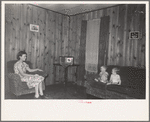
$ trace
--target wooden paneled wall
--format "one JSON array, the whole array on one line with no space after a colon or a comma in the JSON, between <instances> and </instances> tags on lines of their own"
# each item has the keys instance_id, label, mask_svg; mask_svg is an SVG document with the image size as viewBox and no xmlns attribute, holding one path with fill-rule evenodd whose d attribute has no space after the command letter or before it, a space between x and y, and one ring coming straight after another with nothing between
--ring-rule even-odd
<instances>
[{"instance_id":1,"label":"wooden paneled wall","mask_svg":"<svg viewBox=\"0 0 150 122\"><path fill-rule=\"evenodd\" d=\"M70 35L76 34L76 37L72 38L75 42L77 42L81 40L76 40L76 38L81 37L81 32L80 34L81 29L80 24L82 20L86 20L99 19L104 16L110 16L109 31L109 36L108 53L107 64L110 65L132 66L136 66L145 67L145 41L146 43L145 36L145 5L139 4L133 5L135 4L128 4L126 5L121 5L108 8L95 11L87 13L76 15L70 17L70 27L72 27L71 32L70 30ZM141 33L142 37L139 39L129 39L129 32L131 32L132 31L138 31ZM78 26L75 26L78 22L80 30L74 29ZM78 51L76 48L76 52ZM76 43L79 44L81 43Z\"/></svg>"},{"instance_id":2,"label":"wooden paneled wall","mask_svg":"<svg viewBox=\"0 0 150 122\"><path fill-rule=\"evenodd\" d=\"M81 24L82 20L86 20L99 19L104 16L110 16L109 30L108 55L107 64L110 65L136 66L145 66L145 5L137 4L139 5L122 5L104 9L82 14L71 16L70 17L43 9L41 8L26 4L7 4L5 11L5 42L6 62L11 60L15 60L17 54L19 50L24 50L28 53L27 59L33 63L33 68L40 68L46 71L49 75L46 81L46 86L54 83L53 75L54 71L53 63L59 62L59 56L63 55L74 56L75 60L74 64L75 63L79 63L79 58L81 38ZM135 40L129 40L129 31L140 31L142 38ZM62 67L56 69L56 81L62 81L64 72ZM69 68L68 74L68 80L70 81L75 80L75 68ZM31 32L29 28L29 24L35 24L39 25L39 32Z\"/></svg>"},{"instance_id":3,"label":"wooden paneled wall","mask_svg":"<svg viewBox=\"0 0 150 122\"><path fill-rule=\"evenodd\" d=\"M43 69L47 74L48 72L48 77L46 80L46 85L54 84L53 73L53 62L57 63L59 60L59 56L64 55L68 55L68 45L72 45L68 42L69 26L69 17L61 14L56 13L34 6L26 4L7 4L5 9L6 13L5 20L5 29L6 31L5 36L5 40L6 62L12 60L16 60L16 56L19 51L24 49L27 53L27 60L31 61L33 64L33 68L38 68ZM63 79L63 69L61 68L57 68L56 73L57 71L56 80L62 81ZM30 31L30 24L34 24L39 25L39 32L34 32Z\"/></svg>"}]
</instances>

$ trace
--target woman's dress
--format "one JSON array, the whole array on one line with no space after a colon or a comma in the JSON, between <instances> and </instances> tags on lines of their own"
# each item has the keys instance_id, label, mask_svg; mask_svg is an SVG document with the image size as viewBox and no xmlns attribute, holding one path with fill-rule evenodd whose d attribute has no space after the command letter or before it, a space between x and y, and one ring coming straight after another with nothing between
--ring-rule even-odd
<instances>
[{"instance_id":1,"label":"woman's dress","mask_svg":"<svg viewBox=\"0 0 150 122\"><path fill-rule=\"evenodd\" d=\"M44 81L44 77L38 75L34 76L22 76L18 69L18 65L21 63L21 67L23 72L26 73L26 68L30 66L24 62L23 63L19 62L19 61L14 64L14 69L15 73L19 75L21 77L21 81L23 82L27 82L27 86L30 88L32 88L39 84L40 82Z\"/></svg>"}]
</instances>

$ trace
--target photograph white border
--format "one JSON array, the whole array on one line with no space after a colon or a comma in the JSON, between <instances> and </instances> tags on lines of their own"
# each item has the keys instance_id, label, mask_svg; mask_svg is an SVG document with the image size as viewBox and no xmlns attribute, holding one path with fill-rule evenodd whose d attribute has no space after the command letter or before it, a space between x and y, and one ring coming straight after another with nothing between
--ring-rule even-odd
<instances>
[{"instance_id":1,"label":"photograph white border","mask_svg":"<svg viewBox=\"0 0 150 122\"><path fill-rule=\"evenodd\" d=\"M149 2L147 1L114 1L116 2L110 1L71 1L73 2L63 1L50 2L48 1L44 2L40 1L2 1L1 10L1 15L2 19L1 24L2 31L1 42L1 77L1 120L4 121L51 121L55 120L60 121L58 120L77 121L112 121L148 121L149 119ZM4 85L5 79L5 60L4 62L5 56L5 44L4 46L5 38L5 4L7 3L18 3L29 4L27 3L34 4L41 4L39 3L48 4L77 4L75 3L82 4L113 4L111 3L118 4L146 4L146 66L146 99L142 100L135 100L137 99L132 100L77 100L24 100L5 100L4 97L5 88L4 90L5 83ZM86 101L88 101L92 103L90 104L86 104Z\"/></svg>"}]
</instances>

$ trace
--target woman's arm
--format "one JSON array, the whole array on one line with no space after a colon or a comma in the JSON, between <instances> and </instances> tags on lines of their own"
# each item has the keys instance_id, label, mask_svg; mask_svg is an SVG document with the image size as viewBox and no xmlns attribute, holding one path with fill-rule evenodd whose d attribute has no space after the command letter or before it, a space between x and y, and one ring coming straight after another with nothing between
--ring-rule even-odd
<instances>
[{"instance_id":1,"label":"woman's arm","mask_svg":"<svg viewBox=\"0 0 150 122\"><path fill-rule=\"evenodd\" d=\"M17 67L19 71L22 76L34 76L36 75L31 75L24 73L22 69L21 64L18 64L18 67Z\"/></svg>"},{"instance_id":2,"label":"woman's arm","mask_svg":"<svg viewBox=\"0 0 150 122\"><path fill-rule=\"evenodd\" d=\"M43 70L39 69L31 69L28 67L26 67L26 70L30 72L40 71L44 71Z\"/></svg>"}]
</instances>

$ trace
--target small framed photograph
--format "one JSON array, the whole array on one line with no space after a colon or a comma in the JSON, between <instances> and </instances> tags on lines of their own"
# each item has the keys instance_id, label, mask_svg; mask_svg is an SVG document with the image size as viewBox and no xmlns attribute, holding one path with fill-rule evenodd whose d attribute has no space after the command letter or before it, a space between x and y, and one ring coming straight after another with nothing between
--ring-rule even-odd
<instances>
[{"instance_id":1,"label":"small framed photograph","mask_svg":"<svg viewBox=\"0 0 150 122\"><path fill-rule=\"evenodd\" d=\"M39 32L39 25L30 24L30 31L37 32Z\"/></svg>"},{"instance_id":2,"label":"small framed photograph","mask_svg":"<svg viewBox=\"0 0 150 122\"><path fill-rule=\"evenodd\" d=\"M139 39L140 37L140 32L138 31L133 31L129 33L129 39Z\"/></svg>"}]
</instances>

